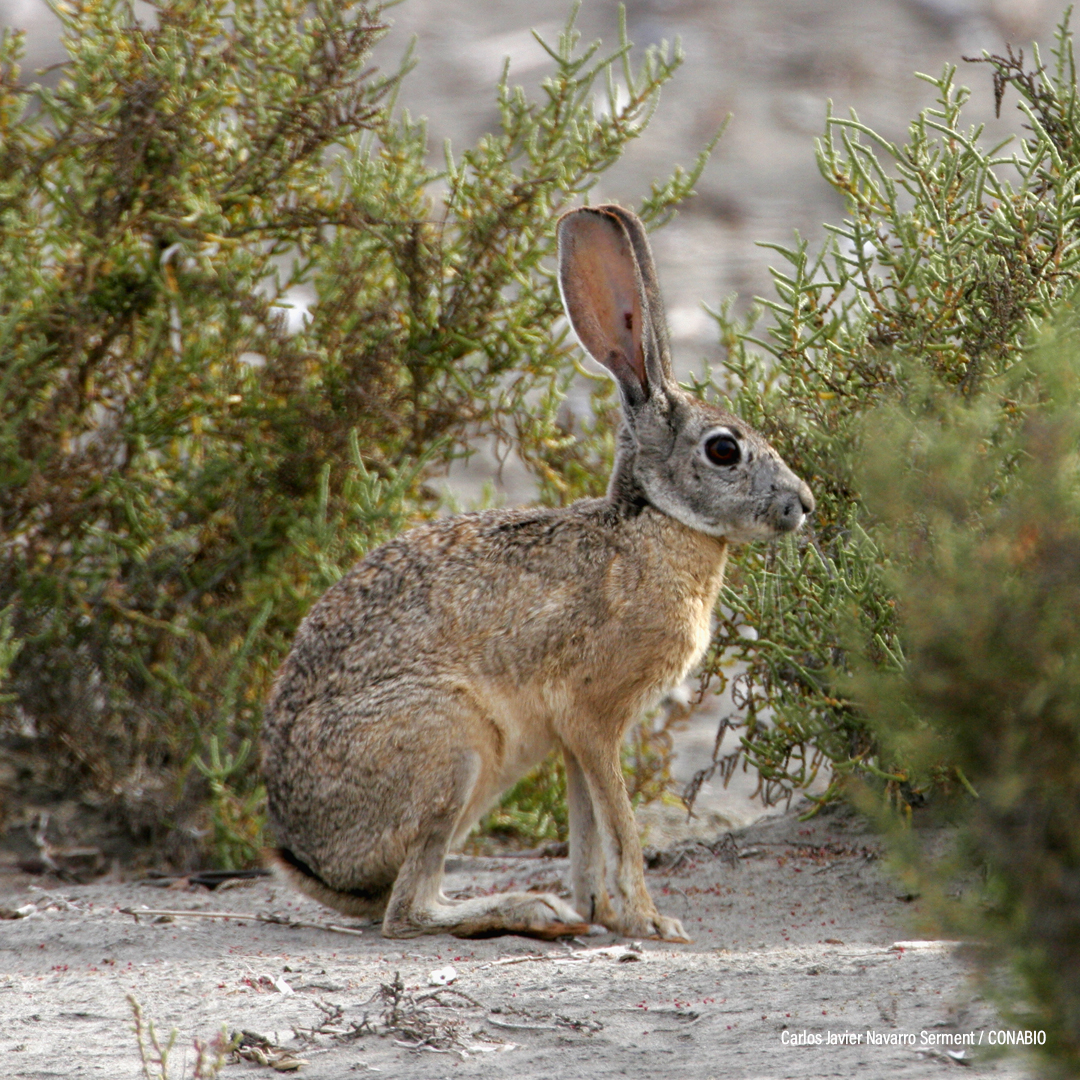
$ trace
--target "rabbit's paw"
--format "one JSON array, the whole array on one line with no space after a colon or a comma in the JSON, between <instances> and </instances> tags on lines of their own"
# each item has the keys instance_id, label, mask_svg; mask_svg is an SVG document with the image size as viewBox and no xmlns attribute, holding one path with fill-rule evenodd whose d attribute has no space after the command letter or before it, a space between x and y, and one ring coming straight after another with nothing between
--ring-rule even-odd
<instances>
[{"instance_id":1,"label":"rabbit's paw","mask_svg":"<svg viewBox=\"0 0 1080 1080\"><path fill-rule=\"evenodd\" d=\"M656 914L653 921L657 936L660 940L682 943L687 943L691 941L680 920Z\"/></svg>"},{"instance_id":2,"label":"rabbit's paw","mask_svg":"<svg viewBox=\"0 0 1080 1080\"><path fill-rule=\"evenodd\" d=\"M519 933L544 939L553 939L589 933L590 926L574 909L553 894L539 894L529 899L533 901L533 910L526 915Z\"/></svg>"},{"instance_id":3,"label":"rabbit's paw","mask_svg":"<svg viewBox=\"0 0 1080 1080\"><path fill-rule=\"evenodd\" d=\"M552 894L545 893L543 894L526 894L531 896L535 895L535 899L542 902L543 906L549 910L557 921L579 923L583 921L577 911L560 898Z\"/></svg>"},{"instance_id":4,"label":"rabbit's paw","mask_svg":"<svg viewBox=\"0 0 1080 1080\"><path fill-rule=\"evenodd\" d=\"M515 932L546 939L551 939L587 933L590 927L576 911L560 898L551 894L524 894L517 909L508 921Z\"/></svg>"},{"instance_id":5,"label":"rabbit's paw","mask_svg":"<svg viewBox=\"0 0 1080 1080\"><path fill-rule=\"evenodd\" d=\"M552 939L588 933L589 926L573 908L552 894L510 893L459 903L456 908L457 918L450 930L455 936L468 938L497 936L510 933L545 939Z\"/></svg>"},{"instance_id":6,"label":"rabbit's paw","mask_svg":"<svg viewBox=\"0 0 1080 1080\"><path fill-rule=\"evenodd\" d=\"M664 916L654 911L635 918L624 919L619 929L625 937L641 937L678 943L687 943L691 941L680 920Z\"/></svg>"}]
</instances>

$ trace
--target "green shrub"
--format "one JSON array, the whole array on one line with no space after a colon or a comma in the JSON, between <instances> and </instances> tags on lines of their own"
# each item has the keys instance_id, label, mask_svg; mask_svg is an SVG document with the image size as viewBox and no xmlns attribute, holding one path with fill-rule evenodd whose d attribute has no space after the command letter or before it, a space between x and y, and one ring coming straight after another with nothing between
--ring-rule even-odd
<instances>
[{"instance_id":1,"label":"green shrub","mask_svg":"<svg viewBox=\"0 0 1080 1080\"><path fill-rule=\"evenodd\" d=\"M549 333L560 309L551 263L554 217L582 196L644 126L679 56L650 49L635 67L626 38L610 55L578 47L572 23L551 51L552 71L535 102L503 80L497 90L501 129L436 169L428 164L424 127L391 108L401 71L385 76L369 70L371 48L385 33L380 7L341 0L159 0L144 25L124 0L88 0L58 9L69 57L53 87L19 82L19 38L5 32L0 50L0 605L12 607L11 632L18 639L0 729L35 730L43 779L92 794L138 834L171 842L211 830L222 862L241 860L257 839L258 793L243 747L255 737L270 680L306 607L371 546L439 507L427 479L484 436L513 434L549 501L595 492L611 439L599 393L596 426L571 432L556 411L573 369L567 343ZM640 207L645 220L659 224L690 190L696 174L678 171ZM311 304L290 329L285 316L301 288Z\"/></svg>"},{"instance_id":2,"label":"green shrub","mask_svg":"<svg viewBox=\"0 0 1080 1080\"><path fill-rule=\"evenodd\" d=\"M963 796L952 811L961 826L954 851L945 855L920 852L915 832L898 833L901 862L946 931L978 939L989 946L985 961L1011 961L1027 1002L1001 991L1008 1016L1028 1029L1046 1031L1047 1074L1075 1076L1080 1066L1080 620L1080 319L1070 303L1059 326L1045 332L1032 359L970 403L957 403L924 384L902 408L887 410L875 420L876 443L862 475L870 503L879 515L891 565L889 579L900 599L905 664L893 674L866 670L857 681L858 695L891 753L925 771L944 759L952 763L974 797ZM1015 422L1002 430L999 395L1010 388L1019 404Z\"/></svg>"},{"instance_id":3,"label":"green shrub","mask_svg":"<svg viewBox=\"0 0 1080 1080\"><path fill-rule=\"evenodd\" d=\"M985 391L994 402L994 429L1009 430L1020 418L1025 385L1010 379L1035 327L1080 283L1080 121L1072 40L1066 20L1060 28L1052 66L1028 71L1021 56L988 57L998 97L1015 93L1022 136L1008 146L983 147L980 128L965 127L963 115L970 91L956 85L951 66L937 79L921 76L936 90L937 101L912 123L906 145L891 144L856 119L829 115L818 153L822 174L847 200L850 215L815 253L802 241L793 249L776 248L784 267L775 271L776 297L763 303L772 320L759 332L760 309L740 324L726 308L716 314L727 356L723 379L706 372L698 382L701 392L727 396L735 412L763 431L814 491L819 506L809 529L777 547L744 549L733 563L722 599L725 608L704 667L704 682L722 686L733 676L740 747L714 766L728 774L741 756L759 770L768 799L788 797L825 768L832 777L822 801L837 797L852 777L876 777L893 798L910 801L936 786L963 786L949 759L917 766L894 745L883 749L849 686L853 653L885 671L904 664L895 590L888 580L878 511L866 507L858 467L878 438L867 415L904 394L914 371L929 393L963 401Z\"/></svg>"}]
</instances>

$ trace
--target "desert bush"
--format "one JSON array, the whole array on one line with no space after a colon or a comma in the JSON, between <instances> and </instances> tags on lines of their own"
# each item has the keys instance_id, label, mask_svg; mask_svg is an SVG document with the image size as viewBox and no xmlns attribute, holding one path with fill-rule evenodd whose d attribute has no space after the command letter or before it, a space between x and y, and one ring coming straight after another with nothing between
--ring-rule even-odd
<instances>
[{"instance_id":1,"label":"desert bush","mask_svg":"<svg viewBox=\"0 0 1080 1080\"><path fill-rule=\"evenodd\" d=\"M723 373L704 372L697 381L700 392L728 398L734 411L766 434L818 497L813 523L798 537L768 548L747 548L734 560L722 599L724 609L703 672L704 685L723 686L732 678L736 713L724 721L739 734L739 746L711 766L728 776L741 762L758 770L766 798L774 802L802 788L824 768L831 778L821 802L837 797L853 777L874 779L892 797L910 805L932 788L964 786L952 760L906 759L897 743L884 747L851 690L852 661L859 656L882 671L901 669L905 654L878 511L866 505L858 469L876 440L874 410L911 392L913 380L928 394L964 402L982 394L994 402L992 427L1001 437L1019 423L1030 386L1014 377L1034 330L1080 282L1080 132L1073 44L1066 15L1047 68L1036 49L1033 68L1018 54L985 57L998 103L1015 96L1020 133L1009 145L983 146L981 129L963 122L970 91L956 84L953 66L936 78L919 76L935 89L936 101L911 124L905 145L891 143L851 116L830 116L817 153L822 175L847 201L849 215L816 250L800 240L794 248L776 247L783 268L774 271L776 294L740 322L727 306L716 314L727 356ZM966 456L982 454L986 439L968 446Z\"/></svg>"},{"instance_id":2,"label":"desert bush","mask_svg":"<svg viewBox=\"0 0 1080 1080\"><path fill-rule=\"evenodd\" d=\"M19 81L19 36L4 32L0 54L0 610L10 606L10 701L0 714L3 731L31 738L44 780L96 799L130 829L180 860L210 834L221 862L243 862L257 845L259 801L249 754L269 682L306 607L371 546L440 507L429 477L487 435L512 436L551 502L596 492L611 445L600 392L595 425L571 431L557 409L572 370L567 342L549 332L560 310L551 264L554 216L585 193L647 123L661 87L680 63L677 52L650 49L636 62L626 39L608 54L579 44L572 26L550 47L552 71L535 101L503 79L496 90L501 128L438 167L429 164L424 127L393 109L393 93L406 68L382 75L371 66L371 50L386 32L381 7L342 0L158 0L144 23L125 0L83 0L57 7L69 58L48 84ZM640 207L645 220L658 224L690 190L697 172L675 171ZM301 289L311 301L287 317Z\"/></svg>"},{"instance_id":3,"label":"desert bush","mask_svg":"<svg viewBox=\"0 0 1080 1080\"><path fill-rule=\"evenodd\" d=\"M969 789L951 811L960 827L951 852L921 851L917 831L896 832L900 862L943 930L985 943L984 970L1009 1015L1020 1027L1047 1033L1042 1046L1047 1075L1075 1076L1080 1065L1080 794L1080 317L1069 303L1057 324L1043 332L1035 352L992 392L988 388L969 403L950 400L925 382L902 406L885 409L875 420L876 441L861 475L870 506L878 513L890 565L888 576L899 600L906 663L893 673L866 669L856 678L856 692L885 747L922 771L949 760ZM1018 404L1015 420L1003 429L998 395L1010 387ZM1010 961L1014 984L1000 976L1001 961Z\"/></svg>"}]
</instances>

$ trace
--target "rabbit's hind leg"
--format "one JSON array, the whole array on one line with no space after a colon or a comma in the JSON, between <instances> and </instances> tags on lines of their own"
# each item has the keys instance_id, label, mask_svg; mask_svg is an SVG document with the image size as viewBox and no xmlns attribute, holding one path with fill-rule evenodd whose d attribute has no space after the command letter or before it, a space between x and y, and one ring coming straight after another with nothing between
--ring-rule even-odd
<instances>
[{"instance_id":1,"label":"rabbit's hind leg","mask_svg":"<svg viewBox=\"0 0 1080 1080\"><path fill-rule=\"evenodd\" d=\"M589 926L573 908L552 894L512 892L459 900L449 899L441 892L445 859L476 780L477 766L469 754L458 766L447 786L456 796L441 801L422 822L399 870L385 914L382 932L388 938L411 937L429 933L449 933L459 937L485 937L513 933L544 938L553 938L588 932Z\"/></svg>"}]
</instances>

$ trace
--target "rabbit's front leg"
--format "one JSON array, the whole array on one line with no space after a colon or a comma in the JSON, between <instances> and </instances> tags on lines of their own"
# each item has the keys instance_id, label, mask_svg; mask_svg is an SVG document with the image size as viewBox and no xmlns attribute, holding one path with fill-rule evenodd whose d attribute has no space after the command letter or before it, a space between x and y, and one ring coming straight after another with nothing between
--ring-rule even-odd
<instances>
[{"instance_id":1,"label":"rabbit's front leg","mask_svg":"<svg viewBox=\"0 0 1080 1080\"><path fill-rule=\"evenodd\" d=\"M621 771L619 742L596 737L595 727L566 748L571 857L575 907L588 918L595 896L597 905L591 919L627 937L649 937L686 943L689 939L680 921L660 914L646 889L642 854L635 819ZM605 880L613 887L605 888Z\"/></svg>"},{"instance_id":2,"label":"rabbit's front leg","mask_svg":"<svg viewBox=\"0 0 1080 1080\"><path fill-rule=\"evenodd\" d=\"M576 757L564 747L569 825L569 851L574 908L591 923L616 928L618 924L618 916L611 903L605 879L605 857L599 827L593 813L593 804L584 772Z\"/></svg>"}]
</instances>

